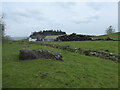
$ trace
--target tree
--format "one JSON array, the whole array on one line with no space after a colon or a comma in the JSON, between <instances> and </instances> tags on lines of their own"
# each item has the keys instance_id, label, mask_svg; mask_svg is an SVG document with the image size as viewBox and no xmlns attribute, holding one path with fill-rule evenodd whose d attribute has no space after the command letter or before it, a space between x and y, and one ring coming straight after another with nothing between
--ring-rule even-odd
<instances>
[{"instance_id":1,"label":"tree","mask_svg":"<svg viewBox=\"0 0 120 90\"><path fill-rule=\"evenodd\" d=\"M0 18L0 37L3 38L4 36L5 29L5 25L3 21L3 15L4 17L3 13L2 16Z\"/></svg>"},{"instance_id":2,"label":"tree","mask_svg":"<svg viewBox=\"0 0 120 90\"><path fill-rule=\"evenodd\" d=\"M111 34L115 32L115 28L114 30L112 26L109 26L106 31L106 34Z\"/></svg>"},{"instance_id":3,"label":"tree","mask_svg":"<svg viewBox=\"0 0 120 90\"><path fill-rule=\"evenodd\" d=\"M11 40L10 36L6 35L5 34L5 24L3 20L4 16L5 16L4 13L3 13L0 18L0 39L4 41L9 40Z\"/></svg>"}]
</instances>

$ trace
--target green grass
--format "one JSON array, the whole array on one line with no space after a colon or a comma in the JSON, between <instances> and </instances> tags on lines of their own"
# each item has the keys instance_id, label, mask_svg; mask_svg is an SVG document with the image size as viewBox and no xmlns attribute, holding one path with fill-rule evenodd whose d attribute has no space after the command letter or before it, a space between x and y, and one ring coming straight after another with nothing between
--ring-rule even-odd
<instances>
[{"instance_id":1,"label":"green grass","mask_svg":"<svg viewBox=\"0 0 120 90\"><path fill-rule=\"evenodd\" d=\"M0 90L2 87L2 42L0 40Z\"/></svg>"},{"instance_id":2,"label":"green grass","mask_svg":"<svg viewBox=\"0 0 120 90\"><path fill-rule=\"evenodd\" d=\"M55 44L63 46L70 46L72 48L80 48L86 50L95 50L102 51L109 50L109 52L113 53L117 55L118 55L118 41L70 41L68 42L45 42L43 43Z\"/></svg>"},{"instance_id":3,"label":"green grass","mask_svg":"<svg viewBox=\"0 0 120 90\"><path fill-rule=\"evenodd\" d=\"M46 36L45 39L55 39L59 36L62 36L60 35L52 35L50 36Z\"/></svg>"},{"instance_id":4,"label":"green grass","mask_svg":"<svg viewBox=\"0 0 120 90\"><path fill-rule=\"evenodd\" d=\"M70 52L58 49L42 46L38 45L30 44L22 42L15 42L11 44L7 43L4 43L3 46L3 79L2 84L3 82L3 88L117 88L118 86L118 63L112 62L114 61L106 60L95 57L86 56L75 53ZM63 57L64 61L59 61L48 59L42 59L30 60L22 61L18 60L19 52L19 50L26 47L26 46L30 46L27 48L34 49L39 49L41 48L50 50L61 53ZM47 72L49 73L47 77L41 78L39 74L41 72ZM56 73L50 74L53 72L58 72Z\"/></svg>"},{"instance_id":5,"label":"green grass","mask_svg":"<svg viewBox=\"0 0 120 90\"><path fill-rule=\"evenodd\" d=\"M120 39L120 32L115 33L106 35L101 35L99 36L93 37L91 38L96 38L107 39L105 38L109 37L113 39Z\"/></svg>"}]
</instances>

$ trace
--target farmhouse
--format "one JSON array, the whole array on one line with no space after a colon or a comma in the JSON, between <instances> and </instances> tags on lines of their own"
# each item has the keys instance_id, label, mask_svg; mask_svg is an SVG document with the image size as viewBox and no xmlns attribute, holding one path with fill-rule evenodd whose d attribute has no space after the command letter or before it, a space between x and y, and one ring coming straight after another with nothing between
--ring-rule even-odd
<instances>
[{"instance_id":1,"label":"farmhouse","mask_svg":"<svg viewBox=\"0 0 120 90\"><path fill-rule=\"evenodd\" d=\"M57 36L66 34L67 33L60 31L62 30L58 31L59 30L55 31L51 30L47 30L45 31L33 32L29 37L28 41L54 41L57 37Z\"/></svg>"},{"instance_id":2,"label":"farmhouse","mask_svg":"<svg viewBox=\"0 0 120 90\"><path fill-rule=\"evenodd\" d=\"M37 41L37 39L32 39L30 36L28 40L29 40L29 42L33 41Z\"/></svg>"}]
</instances>

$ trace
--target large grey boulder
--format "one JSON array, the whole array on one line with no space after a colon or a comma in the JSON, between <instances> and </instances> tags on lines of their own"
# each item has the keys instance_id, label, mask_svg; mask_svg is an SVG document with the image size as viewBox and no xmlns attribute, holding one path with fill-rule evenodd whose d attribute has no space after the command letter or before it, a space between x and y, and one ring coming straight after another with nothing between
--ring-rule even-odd
<instances>
[{"instance_id":1,"label":"large grey boulder","mask_svg":"<svg viewBox=\"0 0 120 90\"><path fill-rule=\"evenodd\" d=\"M30 50L32 49L21 49L19 55L19 60L23 60L32 59L40 59L42 58L49 59L59 60L64 61L62 59L62 55L58 53L46 50L42 49Z\"/></svg>"}]
</instances>

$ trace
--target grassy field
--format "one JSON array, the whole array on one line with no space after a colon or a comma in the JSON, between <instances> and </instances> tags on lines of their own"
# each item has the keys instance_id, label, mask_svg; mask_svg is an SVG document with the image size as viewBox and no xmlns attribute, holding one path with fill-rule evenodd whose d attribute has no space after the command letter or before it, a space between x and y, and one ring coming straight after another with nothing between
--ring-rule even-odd
<instances>
[{"instance_id":1,"label":"grassy field","mask_svg":"<svg viewBox=\"0 0 120 90\"><path fill-rule=\"evenodd\" d=\"M112 62L114 61L106 60L95 57L86 56L75 53L73 53L66 51L58 49L33 44L29 44L24 42L13 42L11 43L4 43L3 46L3 68L2 66L3 72L2 74L3 76L2 80L3 78L2 84L3 88L117 88L118 86L118 63ZM64 61L59 61L48 59L41 59L31 60L21 61L17 58L19 58L19 50L26 47L30 49L38 49L43 48L41 49L46 49L61 53L63 57ZM79 47L75 42L61 42L61 46L62 45L65 43L68 45L70 45L73 47ZM92 48L90 42L76 42L77 43L81 45L79 46L86 45L86 47L90 45L91 49ZM110 52L112 49L116 54L117 52L116 47L114 46L113 45L111 50L111 48L109 48ZM42 77L40 76L40 72L44 73L48 73L48 76L44 77ZM96 42L96 44L99 44L101 42ZM105 49L105 45L103 45L104 50ZM117 41L116 43L115 45L117 45ZM74 43L74 45L71 44Z\"/></svg>"},{"instance_id":2,"label":"grassy field","mask_svg":"<svg viewBox=\"0 0 120 90\"><path fill-rule=\"evenodd\" d=\"M117 55L118 55L118 41L78 41L64 42L56 42L58 41L54 42L46 42L48 41L44 42L44 43L55 44L63 46L70 46L72 48L80 48L86 50L94 50L103 51L108 50L108 51Z\"/></svg>"},{"instance_id":3,"label":"grassy field","mask_svg":"<svg viewBox=\"0 0 120 90\"><path fill-rule=\"evenodd\" d=\"M113 39L120 39L120 32L116 32L118 33L115 33L107 35L102 35L94 37L91 38L98 38L107 39L105 38L109 37Z\"/></svg>"},{"instance_id":4,"label":"grassy field","mask_svg":"<svg viewBox=\"0 0 120 90\"><path fill-rule=\"evenodd\" d=\"M61 35L52 35L50 36L46 36L45 39L55 39L59 36L63 36Z\"/></svg>"},{"instance_id":5,"label":"grassy field","mask_svg":"<svg viewBox=\"0 0 120 90\"><path fill-rule=\"evenodd\" d=\"M0 39L0 90L2 87L2 43Z\"/></svg>"}]
</instances>

